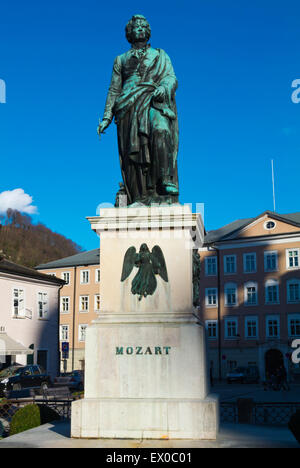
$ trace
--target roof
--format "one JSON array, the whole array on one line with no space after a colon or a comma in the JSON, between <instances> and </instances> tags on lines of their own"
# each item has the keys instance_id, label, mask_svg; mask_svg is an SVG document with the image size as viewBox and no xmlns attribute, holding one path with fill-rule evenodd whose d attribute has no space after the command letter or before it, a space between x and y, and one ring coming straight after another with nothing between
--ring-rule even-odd
<instances>
[{"instance_id":1,"label":"roof","mask_svg":"<svg viewBox=\"0 0 300 468\"><path fill-rule=\"evenodd\" d=\"M100 265L100 249L89 250L91 251L82 252L78 254L53 261L45 264L40 264L34 268L41 270L46 269L54 269L68 267L82 266L93 265Z\"/></svg>"},{"instance_id":2,"label":"roof","mask_svg":"<svg viewBox=\"0 0 300 468\"><path fill-rule=\"evenodd\" d=\"M23 354L27 355L35 353L34 352L34 351L30 349L25 347L24 345L16 341L9 336L5 333L1 332L0 335L0 351L1 355L19 355Z\"/></svg>"},{"instance_id":3,"label":"roof","mask_svg":"<svg viewBox=\"0 0 300 468\"><path fill-rule=\"evenodd\" d=\"M215 242L222 241L226 240L236 232L250 224L256 220L268 214L271 217L280 221L286 222L300 227L300 212L293 213L289 214L283 214L283 215L273 212L269 211L265 211L265 212L256 217L237 220L223 227L216 230L209 231L206 235L204 241L205 245L211 244Z\"/></svg>"},{"instance_id":4,"label":"roof","mask_svg":"<svg viewBox=\"0 0 300 468\"><path fill-rule=\"evenodd\" d=\"M38 272L34 269L19 265L8 260L0 256L0 273L6 273L24 277L31 278L56 284L63 285L64 281L58 278L50 276L46 274Z\"/></svg>"},{"instance_id":5,"label":"roof","mask_svg":"<svg viewBox=\"0 0 300 468\"><path fill-rule=\"evenodd\" d=\"M243 228L244 227L252 222L254 218L246 218L248 219L243 219L237 220L223 227L216 230L209 231L206 235L204 241L205 244L209 244L220 240L226 237L236 231Z\"/></svg>"}]
</instances>

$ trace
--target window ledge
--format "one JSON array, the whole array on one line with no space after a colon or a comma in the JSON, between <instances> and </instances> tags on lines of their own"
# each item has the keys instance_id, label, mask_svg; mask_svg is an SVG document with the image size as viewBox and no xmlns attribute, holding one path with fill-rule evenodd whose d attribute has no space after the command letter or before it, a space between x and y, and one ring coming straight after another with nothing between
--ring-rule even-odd
<instances>
[{"instance_id":1,"label":"window ledge","mask_svg":"<svg viewBox=\"0 0 300 468\"><path fill-rule=\"evenodd\" d=\"M27 318L24 316L17 316L13 315L12 318L18 320L20 319L23 320Z\"/></svg>"}]
</instances>

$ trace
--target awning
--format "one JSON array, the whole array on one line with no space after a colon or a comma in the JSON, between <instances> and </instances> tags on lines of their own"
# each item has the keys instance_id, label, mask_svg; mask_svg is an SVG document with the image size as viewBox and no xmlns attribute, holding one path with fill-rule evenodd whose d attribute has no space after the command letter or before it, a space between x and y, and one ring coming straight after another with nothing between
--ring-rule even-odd
<instances>
[{"instance_id":1,"label":"awning","mask_svg":"<svg viewBox=\"0 0 300 468\"><path fill-rule=\"evenodd\" d=\"M31 349L27 348L22 344L14 340L5 333L1 332L3 333L0 333L0 356L19 355L29 355L34 353L35 352Z\"/></svg>"}]
</instances>

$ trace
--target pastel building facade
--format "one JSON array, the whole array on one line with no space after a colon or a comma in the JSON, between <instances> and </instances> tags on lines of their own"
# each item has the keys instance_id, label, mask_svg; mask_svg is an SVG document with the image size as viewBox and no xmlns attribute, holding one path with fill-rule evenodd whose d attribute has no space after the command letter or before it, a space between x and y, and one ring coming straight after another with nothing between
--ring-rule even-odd
<instances>
[{"instance_id":1,"label":"pastel building facade","mask_svg":"<svg viewBox=\"0 0 300 468\"><path fill-rule=\"evenodd\" d=\"M61 372L69 372L76 369L84 370L85 362L85 334L87 326L96 319L100 309L100 259L99 248L91 251L81 253L41 265L36 267L39 271L57 278L64 280L65 284L62 289L60 295L59 319L60 325L59 329L60 351L60 368ZM63 352L67 342L68 352Z\"/></svg>"},{"instance_id":2,"label":"pastel building facade","mask_svg":"<svg viewBox=\"0 0 300 468\"><path fill-rule=\"evenodd\" d=\"M239 366L257 365L259 369L260 377L264 379L283 363L291 381L299 376L299 365L293 364L291 358L293 341L300 337L300 213L281 215L267 211L255 218L238 220L217 230L206 233L205 244L200 251L202 269L201 270L199 315L207 330L210 364L214 378L226 378L227 372Z\"/></svg>"},{"instance_id":3,"label":"pastel building facade","mask_svg":"<svg viewBox=\"0 0 300 468\"><path fill-rule=\"evenodd\" d=\"M1 367L16 363L23 365L40 364L52 378L59 374L59 365L58 334L59 328L59 291L63 284L61 280L40 273L32 269L18 265L0 257L0 355Z\"/></svg>"}]
</instances>

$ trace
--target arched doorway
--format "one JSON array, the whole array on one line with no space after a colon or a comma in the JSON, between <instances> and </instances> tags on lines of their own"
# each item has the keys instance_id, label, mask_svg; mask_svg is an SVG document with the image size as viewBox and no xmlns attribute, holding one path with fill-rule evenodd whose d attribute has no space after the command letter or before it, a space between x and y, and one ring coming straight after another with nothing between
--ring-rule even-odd
<instances>
[{"instance_id":1,"label":"arched doorway","mask_svg":"<svg viewBox=\"0 0 300 468\"><path fill-rule=\"evenodd\" d=\"M282 365L284 365L284 362L282 352L277 349L269 349L265 354L265 366L266 376L270 376L271 374L275 373L278 368Z\"/></svg>"}]
</instances>

